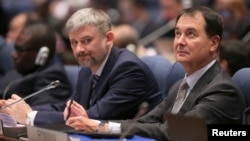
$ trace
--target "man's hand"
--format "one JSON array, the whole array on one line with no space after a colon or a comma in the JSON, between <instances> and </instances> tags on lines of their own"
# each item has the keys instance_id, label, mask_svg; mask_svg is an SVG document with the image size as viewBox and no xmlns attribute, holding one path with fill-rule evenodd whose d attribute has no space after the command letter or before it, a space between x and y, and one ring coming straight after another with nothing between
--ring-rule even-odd
<instances>
[{"instance_id":1,"label":"man's hand","mask_svg":"<svg viewBox=\"0 0 250 141\"><path fill-rule=\"evenodd\" d=\"M27 113L32 112L32 108L23 100L10 106L2 110L3 111L0 111L8 114L14 118L15 118L18 123L22 124L26 124ZM15 94L12 94L11 98L7 100L2 100L0 101L0 105L1 107L6 106L16 101L17 100L21 99L22 98Z\"/></svg>"},{"instance_id":2,"label":"man's hand","mask_svg":"<svg viewBox=\"0 0 250 141\"><path fill-rule=\"evenodd\" d=\"M70 99L66 104L66 108L64 110L64 120L68 120L66 119L69 113L70 115L68 116L71 117L82 116L86 118L88 118L88 116L85 109L79 104L76 102L74 100L70 106ZM70 110L70 113L69 112Z\"/></svg>"},{"instance_id":3,"label":"man's hand","mask_svg":"<svg viewBox=\"0 0 250 141\"><path fill-rule=\"evenodd\" d=\"M99 122L96 121L82 116L78 116L74 117L70 117L66 122L66 125L70 126L77 130L80 130L88 132L92 132L97 130L99 125Z\"/></svg>"}]
</instances>

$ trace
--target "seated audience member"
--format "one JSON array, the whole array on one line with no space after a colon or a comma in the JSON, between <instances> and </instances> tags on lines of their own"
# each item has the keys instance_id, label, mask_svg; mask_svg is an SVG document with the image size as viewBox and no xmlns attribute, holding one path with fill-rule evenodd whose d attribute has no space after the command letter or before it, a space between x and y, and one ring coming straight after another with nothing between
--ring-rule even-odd
<instances>
[{"instance_id":1,"label":"seated audience member","mask_svg":"<svg viewBox=\"0 0 250 141\"><path fill-rule=\"evenodd\" d=\"M77 60L82 67L79 73L79 78L77 84L76 93L72 98L74 99L73 103L79 103L79 114L85 114L94 119L124 119L133 118L138 111L139 105L144 102L149 102L149 109L152 109L162 101L162 95L158 87L157 82L153 74L143 62L130 51L113 46L114 36L111 30L111 21L107 14L101 10L90 8L86 8L75 12L69 19L66 24L66 29L69 34L69 38L74 55ZM35 125L58 123L65 123L63 113L67 103L59 104L53 104L31 107L22 101L12 106L12 108L3 110L3 112L7 113L14 117L19 123ZM0 106L4 106L14 100L20 99L20 97L13 95L10 99L0 101ZM28 117L24 116L28 113Z\"/></svg>"},{"instance_id":2,"label":"seated audience member","mask_svg":"<svg viewBox=\"0 0 250 141\"><path fill-rule=\"evenodd\" d=\"M8 26L9 26L7 31L6 38L0 37L0 77L4 76L7 72L13 69L14 69L14 65L11 54L13 50L13 45L24 26L27 25L40 21L39 20L38 16L34 13L28 13L24 12L18 14L12 18Z\"/></svg>"},{"instance_id":3,"label":"seated audience member","mask_svg":"<svg viewBox=\"0 0 250 141\"><path fill-rule=\"evenodd\" d=\"M151 111L137 120L133 125L132 129L128 133L154 138L158 141L164 141L171 140L168 131L168 124L165 118L166 113L178 114L186 116L202 118L208 124L238 124L242 123L241 118L242 113L245 107L243 96L240 92L240 90L227 74L223 71L216 59L219 46L223 30L222 26L222 22L219 15L207 7L196 7L183 10L177 19L175 27L174 52L176 58L184 67L186 74L183 80L178 81L170 88L167 99L166 99ZM99 130L99 132L111 131L119 132L119 130L124 131L131 126L131 120L124 120L108 122L93 120L89 117L83 111L79 112L80 104L74 103L71 106L71 113L69 119L65 118L68 114L69 103L67 103L64 113L66 124L78 130L93 131ZM179 86L181 90L178 92Z\"/></svg>"},{"instance_id":4,"label":"seated audience member","mask_svg":"<svg viewBox=\"0 0 250 141\"><path fill-rule=\"evenodd\" d=\"M112 27L112 30L114 34L114 45L120 48L125 48L136 54L139 57L147 56L149 55L153 55L157 54L155 50L151 48L146 48L142 45L139 42L139 36L137 30L132 26L128 24L120 24L122 25L117 25Z\"/></svg>"},{"instance_id":5,"label":"seated audience member","mask_svg":"<svg viewBox=\"0 0 250 141\"><path fill-rule=\"evenodd\" d=\"M250 48L249 44L240 40L234 39L236 40L223 40L221 43L221 47L219 48L219 52L218 59L221 66L224 70L227 73L231 76L233 76L235 72L242 68L249 67L250 67Z\"/></svg>"},{"instance_id":6,"label":"seated audience member","mask_svg":"<svg viewBox=\"0 0 250 141\"><path fill-rule=\"evenodd\" d=\"M0 81L0 94L1 98L6 99L10 98L12 93L19 95L20 97L24 97L30 94L40 90L54 81L58 80L62 83L58 87L45 91L38 95L32 97L26 100L26 102L33 106L36 105L48 103L55 103L67 100L71 94L70 85L65 71L62 64L54 63L53 59L55 52L55 33L50 28L45 25L41 23L32 24L24 28L18 37L16 41L12 55L13 60L15 69L7 73ZM42 47L47 47L47 52L43 51Z\"/></svg>"},{"instance_id":7,"label":"seated audience member","mask_svg":"<svg viewBox=\"0 0 250 141\"><path fill-rule=\"evenodd\" d=\"M13 50L13 44L11 44L7 43L5 39L0 35L0 79L8 72L12 70L13 68L14 70L14 66L13 61L11 55L11 54Z\"/></svg>"},{"instance_id":8,"label":"seated audience member","mask_svg":"<svg viewBox=\"0 0 250 141\"><path fill-rule=\"evenodd\" d=\"M9 28L7 33L6 36L6 41L11 44L13 44L15 43L18 36L24 27L29 25L32 24L40 22L44 22L40 16L35 12L22 12L20 13L19 13L12 18L9 24ZM59 34L59 33L55 31L56 33L56 45L55 53L54 58L55 56L55 61L60 62L64 62L64 60L61 55L65 51L66 47L65 43L62 39L62 38Z\"/></svg>"},{"instance_id":9,"label":"seated audience member","mask_svg":"<svg viewBox=\"0 0 250 141\"><path fill-rule=\"evenodd\" d=\"M41 21L39 15L37 13L33 12L21 12L23 13L19 13L12 18L9 24L9 26L6 36L6 41L9 43L15 43L16 40L18 36L22 30L26 25L28 25Z\"/></svg>"},{"instance_id":10,"label":"seated audience member","mask_svg":"<svg viewBox=\"0 0 250 141\"><path fill-rule=\"evenodd\" d=\"M221 15L223 21L224 29L223 35L223 39L237 39L247 41L250 39L248 38L247 40L246 37L249 32L250 28L250 15L249 10L246 4L246 0L214 0L213 3L212 7Z\"/></svg>"}]
</instances>

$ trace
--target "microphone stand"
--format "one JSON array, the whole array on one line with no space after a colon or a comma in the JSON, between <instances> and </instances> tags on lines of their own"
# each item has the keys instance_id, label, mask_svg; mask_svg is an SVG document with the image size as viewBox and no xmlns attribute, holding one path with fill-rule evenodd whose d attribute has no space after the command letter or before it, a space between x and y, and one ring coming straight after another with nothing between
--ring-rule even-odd
<instances>
[{"instance_id":1,"label":"microphone stand","mask_svg":"<svg viewBox=\"0 0 250 141\"><path fill-rule=\"evenodd\" d=\"M25 96L25 97L15 101L15 102L12 103L8 105L4 106L0 108L0 111L5 109L6 108L11 106L23 100L25 100L38 94L46 90L48 90L56 87L61 83L59 82L61 81L57 80L52 82L51 83L42 89L27 96Z\"/></svg>"}]
</instances>

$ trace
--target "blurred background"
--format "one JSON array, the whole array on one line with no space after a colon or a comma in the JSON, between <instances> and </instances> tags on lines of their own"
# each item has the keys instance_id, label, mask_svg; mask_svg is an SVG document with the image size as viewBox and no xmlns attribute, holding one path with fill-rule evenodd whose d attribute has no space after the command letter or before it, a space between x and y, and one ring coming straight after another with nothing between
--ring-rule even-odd
<instances>
[{"instance_id":1,"label":"blurred background","mask_svg":"<svg viewBox=\"0 0 250 141\"><path fill-rule=\"evenodd\" d=\"M224 24L224 31L223 40L230 40L232 39L244 42L249 42L250 38L250 17L249 12L250 4L250 0L0 0L0 33L2 38L9 44L15 44L15 39L25 24L37 20L41 20L56 30L57 40L56 50L62 62L66 64L77 64L72 54L67 35L64 29L65 22L72 13L79 9L87 7L95 7L104 10L110 15L112 22L115 35L115 45L122 48L126 48L133 52L140 57L147 56L159 55L163 56L171 62L175 62L173 54L173 43L175 19L182 9L194 6L203 5L210 7L219 13L222 17ZM1 51L4 46L0 46ZM249 48L248 44L245 48Z\"/></svg>"}]
</instances>

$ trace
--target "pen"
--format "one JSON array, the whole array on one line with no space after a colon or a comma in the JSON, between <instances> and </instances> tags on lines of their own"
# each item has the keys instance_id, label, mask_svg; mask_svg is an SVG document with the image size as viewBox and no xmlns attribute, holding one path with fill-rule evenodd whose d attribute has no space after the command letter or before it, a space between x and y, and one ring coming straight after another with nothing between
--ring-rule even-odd
<instances>
[{"instance_id":1,"label":"pen","mask_svg":"<svg viewBox=\"0 0 250 141\"><path fill-rule=\"evenodd\" d=\"M71 111L71 106L73 102L73 97L70 101L70 103L68 109L68 113L66 118L66 122L67 121L70 115Z\"/></svg>"}]
</instances>

